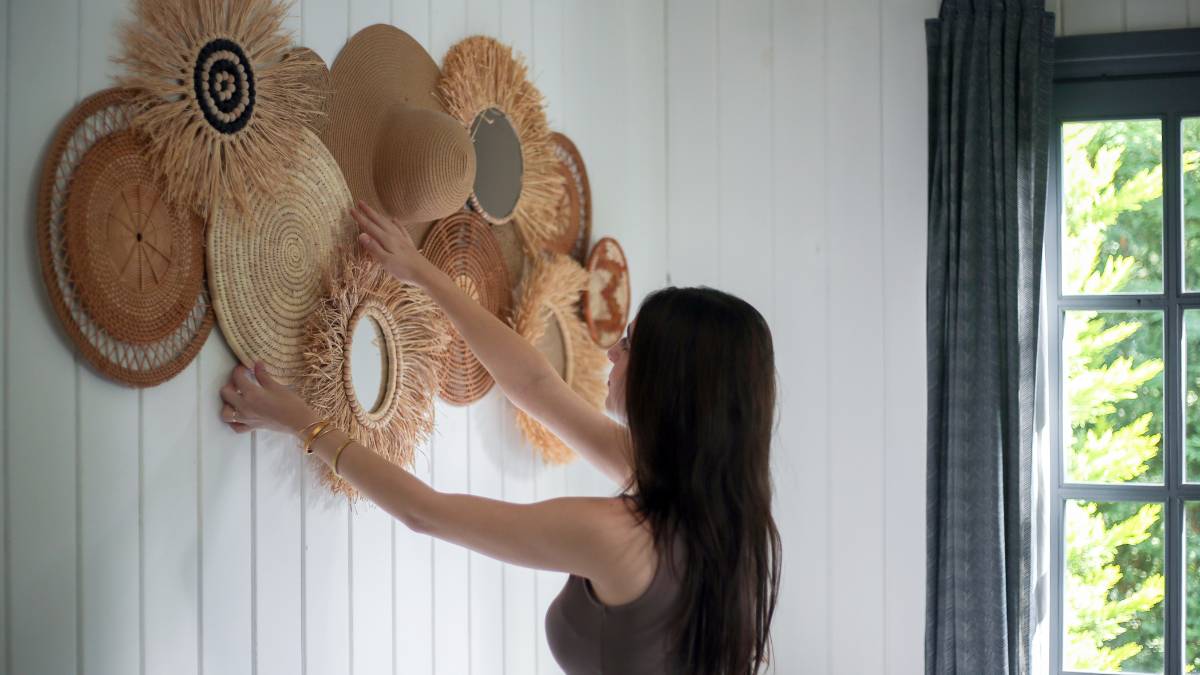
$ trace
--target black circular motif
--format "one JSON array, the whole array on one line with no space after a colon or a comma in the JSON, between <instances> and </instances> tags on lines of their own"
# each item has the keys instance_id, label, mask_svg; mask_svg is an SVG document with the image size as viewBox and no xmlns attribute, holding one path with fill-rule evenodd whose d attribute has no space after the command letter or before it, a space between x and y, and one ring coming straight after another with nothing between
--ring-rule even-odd
<instances>
[{"instance_id":1,"label":"black circular motif","mask_svg":"<svg viewBox=\"0 0 1200 675\"><path fill-rule=\"evenodd\" d=\"M196 100L206 120L213 127L224 134L233 134L243 129L252 117L255 100L255 84L253 71L249 60L239 45L227 39L219 38L209 42L200 50L195 63L193 75Z\"/></svg>"}]
</instances>

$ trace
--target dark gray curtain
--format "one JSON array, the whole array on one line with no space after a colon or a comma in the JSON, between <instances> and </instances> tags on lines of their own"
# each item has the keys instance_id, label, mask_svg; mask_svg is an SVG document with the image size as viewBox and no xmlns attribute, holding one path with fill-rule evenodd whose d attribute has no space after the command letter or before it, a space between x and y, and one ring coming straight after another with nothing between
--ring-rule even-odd
<instances>
[{"instance_id":1,"label":"dark gray curtain","mask_svg":"<svg viewBox=\"0 0 1200 675\"><path fill-rule=\"evenodd\" d=\"M927 287L927 365L928 385L926 674L1030 674L1030 491L1039 287L1044 217L1054 23L1042 0L943 0L939 18L927 21L929 108L929 213Z\"/></svg>"}]
</instances>

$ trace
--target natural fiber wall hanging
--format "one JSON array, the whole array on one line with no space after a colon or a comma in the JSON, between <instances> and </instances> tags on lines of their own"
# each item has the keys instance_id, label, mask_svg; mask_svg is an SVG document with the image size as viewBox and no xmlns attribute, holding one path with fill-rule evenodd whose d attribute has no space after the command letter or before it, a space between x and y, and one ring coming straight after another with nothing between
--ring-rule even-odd
<instances>
[{"instance_id":1,"label":"natural fiber wall hanging","mask_svg":"<svg viewBox=\"0 0 1200 675\"><path fill-rule=\"evenodd\" d=\"M505 321L508 317L511 299L511 287L499 243L487 223L473 213L464 211L439 221L429 232L422 248L423 254L454 281L458 286L493 314ZM445 358L441 389L441 397L452 405L467 405L482 398L494 384L492 377L451 325L447 326L452 338Z\"/></svg>"},{"instance_id":2,"label":"natural fiber wall hanging","mask_svg":"<svg viewBox=\"0 0 1200 675\"><path fill-rule=\"evenodd\" d=\"M302 53L283 60L290 41L283 27L289 4L278 0L141 0L134 3L134 20L124 26L121 41L124 50L118 60L127 70L119 84L136 89L134 127L149 138L149 155L166 176L166 195L173 204L189 207L206 217L226 197L243 210L254 187L264 192L285 181L300 145L298 131L311 124L320 107L320 94L307 87L314 64Z\"/></svg>"},{"instance_id":3,"label":"natural fiber wall hanging","mask_svg":"<svg viewBox=\"0 0 1200 675\"><path fill-rule=\"evenodd\" d=\"M325 297L325 279L343 247L353 242L357 229L347 213L352 199L335 161L313 133L303 128L297 137L301 144L288 178L269 193L255 193L248 211L243 215L218 206L210 222L207 236L209 285L218 322L231 349L247 367L262 359L279 380L290 381L304 369L304 344L308 320Z\"/></svg>"},{"instance_id":4,"label":"natural fiber wall hanging","mask_svg":"<svg viewBox=\"0 0 1200 675\"><path fill-rule=\"evenodd\" d=\"M303 77L303 85L305 89L313 94L316 100L315 114L311 116L307 124L308 128L319 135L324 131L328 124L332 92L329 69L320 56L314 51L306 47L295 47L284 53L282 60L298 61L305 65L306 71Z\"/></svg>"},{"instance_id":5,"label":"natural fiber wall hanging","mask_svg":"<svg viewBox=\"0 0 1200 675\"><path fill-rule=\"evenodd\" d=\"M600 348L608 349L621 338L629 318L631 297L629 270L625 254L619 243L614 238L606 237L599 240L592 249L587 261L588 281L582 304L583 315L592 339Z\"/></svg>"},{"instance_id":6,"label":"natural fiber wall hanging","mask_svg":"<svg viewBox=\"0 0 1200 675\"><path fill-rule=\"evenodd\" d=\"M473 209L494 225L514 220L530 253L540 250L556 233L554 216L561 190L562 177L557 171L541 94L528 78L526 67L510 48L491 38L475 36L463 40L451 47L445 56L438 91L449 112L471 130L476 150L476 177L470 203Z\"/></svg>"},{"instance_id":7,"label":"natural fiber wall hanging","mask_svg":"<svg viewBox=\"0 0 1200 675\"><path fill-rule=\"evenodd\" d=\"M521 287L512 322L515 330L546 355L569 386L595 408L602 409L607 392L603 371L607 360L604 352L594 345L578 312L578 302L588 280L588 273L571 259L560 254L538 257L527 271ZM566 463L574 459L575 453L554 434L519 408L516 412L517 424L526 438L541 454L545 462L552 464Z\"/></svg>"},{"instance_id":8,"label":"natural fiber wall hanging","mask_svg":"<svg viewBox=\"0 0 1200 675\"><path fill-rule=\"evenodd\" d=\"M130 91L110 88L84 99L58 128L43 165L38 202L37 236L42 275L52 305L68 335L86 361L101 374L123 384L141 387L162 383L183 369L199 351L214 321L203 279L204 265L202 226L192 215L170 208L163 199L161 179L130 127Z\"/></svg>"},{"instance_id":9,"label":"natural fiber wall hanging","mask_svg":"<svg viewBox=\"0 0 1200 675\"><path fill-rule=\"evenodd\" d=\"M344 46L331 68L331 85L335 92L331 100L330 123L321 138L342 169L353 197L405 224L418 246L433 221L461 210L469 197L475 178L475 155L469 135L459 122L447 114L435 91L440 71L430 55L414 38L397 28L381 23L360 30Z\"/></svg>"},{"instance_id":10,"label":"natural fiber wall hanging","mask_svg":"<svg viewBox=\"0 0 1200 675\"><path fill-rule=\"evenodd\" d=\"M568 177L556 213L556 221L559 225L559 233L548 246L548 250L569 255L579 263L584 264L589 250L592 225L592 200L586 167L576 146L567 136L558 132L551 132L554 153L561 171Z\"/></svg>"},{"instance_id":11,"label":"natural fiber wall hanging","mask_svg":"<svg viewBox=\"0 0 1200 675\"><path fill-rule=\"evenodd\" d=\"M380 266L357 251L345 252L326 280L331 296L319 305L308 327L306 355L309 367L298 381L299 391L319 415L389 461L404 468L412 465L414 447L429 437L434 425L433 402L439 388L439 375L449 338L443 314L423 292L413 285L397 281ZM352 354L363 334L363 322L372 322L384 363L379 378L378 396L362 396L363 385L357 382L364 374L354 372ZM357 490L326 467L322 481L334 492L357 498Z\"/></svg>"}]
</instances>

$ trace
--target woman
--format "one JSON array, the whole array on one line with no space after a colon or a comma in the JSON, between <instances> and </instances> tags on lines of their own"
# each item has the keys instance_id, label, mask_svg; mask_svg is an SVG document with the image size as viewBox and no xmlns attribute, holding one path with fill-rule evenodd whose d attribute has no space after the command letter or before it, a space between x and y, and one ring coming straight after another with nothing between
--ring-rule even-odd
<instances>
[{"instance_id":1,"label":"woman","mask_svg":"<svg viewBox=\"0 0 1200 675\"><path fill-rule=\"evenodd\" d=\"M343 429L322 434L313 444L314 453L337 469L358 490L409 527L509 563L571 574L546 616L547 639L558 663L569 673L693 673L727 675L757 672L766 662L779 579L780 542L770 509L769 448L774 416L775 374L770 334L763 317L746 302L710 289L666 289L648 296L626 335L607 353L613 364L606 407L621 423L591 408L565 384L541 354L469 297L419 253L404 230L360 203L353 211L363 247L396 278L419 285L437 302L510 400L535 418L625 489L614 498L559 498L531 504L513 504L469 495L443 494L348 438ZM222 418L240 432L264 427L306 438L318 418L302 399L272 379L260 363L253 373L239 365L222 391Z\"/></svg>"}]
</instances>

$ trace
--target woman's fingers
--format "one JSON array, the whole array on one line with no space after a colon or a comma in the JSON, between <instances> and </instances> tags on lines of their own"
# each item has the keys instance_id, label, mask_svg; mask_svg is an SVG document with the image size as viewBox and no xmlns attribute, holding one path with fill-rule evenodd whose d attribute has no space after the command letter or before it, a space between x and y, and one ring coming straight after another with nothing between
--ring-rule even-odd
<instances>
[{"instance_id":1,"label":"woman's fingers","mask_svg":"<svg viewBox=\"0 0 1200 675\"><path fill-rule=\"evenodd\" d=\"M242 395L232 383L228 383L220 389L220 395L223 401L229 406L238 406L242 404Z\"/></svg>"},{"instance_id":2,"label":"woman's fingers","mask_svg":"<svg viewBox=\"0 0 1200 675\"><path fill-rule=\"evenodd\" d=\"M235 367L233 375L233 382L235 387L239 390L240 394L244 397L246 393L259 386L250 376L250 370L240 365Z\"/></svg>"},{"instance_id":3,"label":"woman's fingers","mask_svg":"<svg viewBox=\"0 0 1200 675\"><path fill-rule=\"evenodd\" d=\"M383 230L383 228L357 209L351 209L352 216L360 228L362 232L370 236L379 244L381 250L388 250L386 245L382 243L386 240L386 234Z\"/></svg>"}]
</instances>

